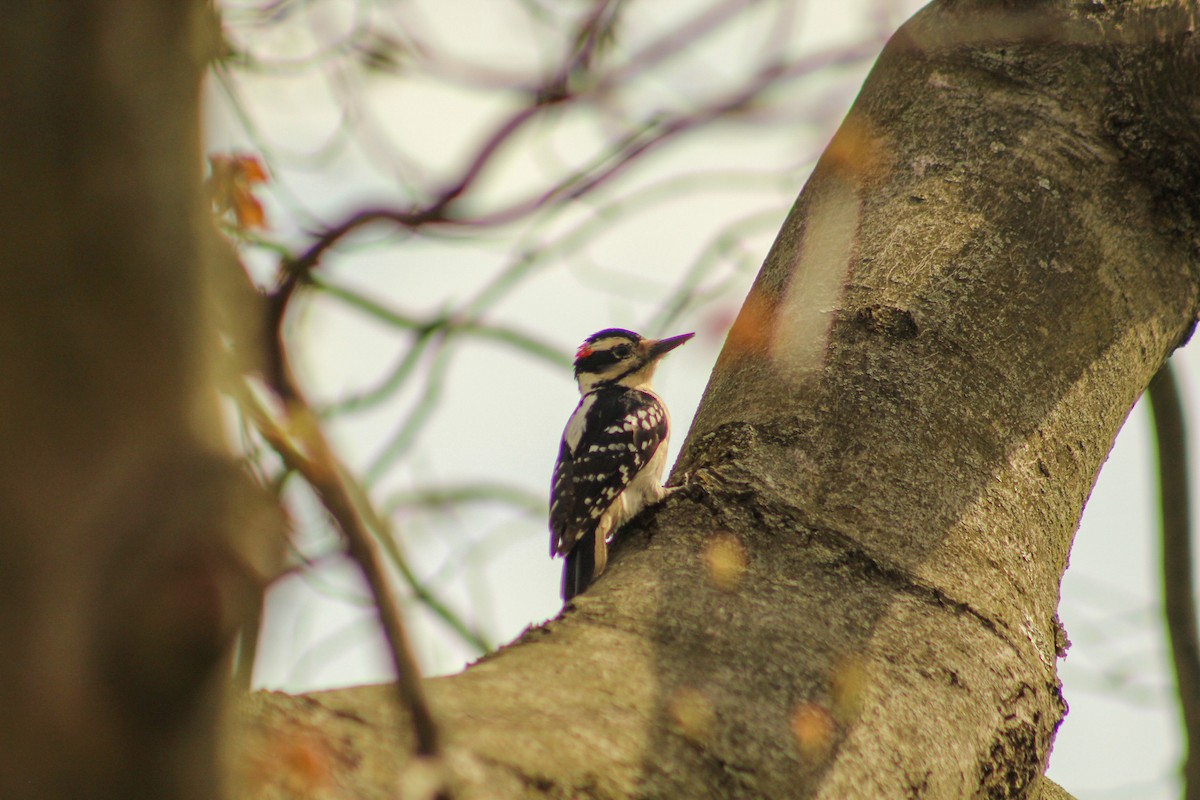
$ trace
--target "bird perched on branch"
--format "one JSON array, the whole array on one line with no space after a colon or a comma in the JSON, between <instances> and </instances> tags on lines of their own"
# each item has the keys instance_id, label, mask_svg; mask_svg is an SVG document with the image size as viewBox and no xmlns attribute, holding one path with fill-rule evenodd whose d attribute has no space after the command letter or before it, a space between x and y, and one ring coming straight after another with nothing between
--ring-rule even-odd
<instances>
[{"instance_id":1,"label":"bird perched on branch","mask_svg":"<svg viewBox=\"0 0 1200 800\"><path fill-rule=\"evenodd\" d=\"M653 374L662 356L692 338L692 333L659 340L646 339L631 331L615 328L600 331L588 337L576 352L574 371L582 397L565 428L553 476L550 503L551 556L565 556L561 595L566 602L583 591L606 570L608 544L620 528L645 507L659 501L668 493L661 484L670 427L668 410L650 386Z\"/></svg>"}]
</instances>

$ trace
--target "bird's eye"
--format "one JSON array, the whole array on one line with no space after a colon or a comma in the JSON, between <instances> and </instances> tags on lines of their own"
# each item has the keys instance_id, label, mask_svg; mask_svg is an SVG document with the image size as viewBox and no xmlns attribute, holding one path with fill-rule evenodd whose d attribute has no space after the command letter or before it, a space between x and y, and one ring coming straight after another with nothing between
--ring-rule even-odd
<instances>
[{"instance_id":1,"label":"bird's eye","mask_svg":"<svg viewBox=\"0 0 1200 800\"><path fill-rule=\"evenodd\" d=\"M614 355L621 360L629 356L631 352L630 346L622 344L612 349L613 356Z\"/></svg>"}]
</instances>

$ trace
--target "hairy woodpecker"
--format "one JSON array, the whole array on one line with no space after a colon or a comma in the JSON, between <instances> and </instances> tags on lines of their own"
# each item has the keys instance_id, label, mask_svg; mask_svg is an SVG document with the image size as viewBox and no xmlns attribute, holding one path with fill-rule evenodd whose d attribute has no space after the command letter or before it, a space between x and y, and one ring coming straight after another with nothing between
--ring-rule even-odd
<instances>
[{"instance_id":1,"label":"hairy woodpecker","mask_svg":"<svg viewBox=\"0 0 1200 800\"><path fill-rule=\"evenodd\" d=\"M650 386L657 363L664 355L693 337L691 333L659 340L646 339L628 330L613 328L600 331L587 338L575 354L574 371L582 397L565 428L553 476L550 503L551 556L565 556L561 593L565 602L585 590L606 568L608 544L621 527L642 509L667 495L661 483L667 448L670 421L666 407Z\"/></svg>"}]
</instances>

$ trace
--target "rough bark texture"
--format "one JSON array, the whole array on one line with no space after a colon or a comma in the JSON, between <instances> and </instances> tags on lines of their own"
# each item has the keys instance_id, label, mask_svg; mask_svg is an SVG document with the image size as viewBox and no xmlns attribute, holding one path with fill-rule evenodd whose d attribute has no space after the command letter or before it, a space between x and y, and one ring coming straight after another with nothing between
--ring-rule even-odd
<instances>
[{"instance_id":1,"label":"rough bark texture","mask_svg":"<svg viewBox=\"0 0 1200 800\"><path fill-rule=\"evenodd\" d=\"M1041 778L1065 708L1055 669L1066 642L1056 616L1059 585L1080 513L1118 429L1152 375L1189 331L1197 309L1200 202L1200 73L1193 3L946 2L917 14L892 40L791 213L732 330L676 469L691 486L630 526L599 583L552 621L458 676L428 682L433 706L444 726L458 797L820 798L1065 797ZM301 698L254 697L238 741L252 767L299 735L315 737L324 798L353 785L356 797L387 797L408 745L393 739L383 689L366 687ZM278 781L250 768L255 797L281 797Z\"/></svg>"},{"instance_id":2,"label":"rough bark texture","mask_svg":"<svg viewBox=\"0 0 1200 800\"><path fill-rule=\"evenodd\" d=\"M215 396L202 396L206 369L202 334L202 276L212 225L201 189L197 102L203 60L198 45L204 5L156 0L88 0L84 2L5 3L0 35L0 262L0 519L0 798L212 798L216 784L214 678L237 600L248 600L219 541L237 472L214 453Z\"/></svg>"}]
</instances>

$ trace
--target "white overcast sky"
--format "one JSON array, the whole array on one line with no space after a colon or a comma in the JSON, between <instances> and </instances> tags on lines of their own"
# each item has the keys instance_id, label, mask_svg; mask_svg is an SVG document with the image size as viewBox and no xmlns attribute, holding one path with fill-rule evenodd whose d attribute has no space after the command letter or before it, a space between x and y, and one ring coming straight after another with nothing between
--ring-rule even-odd
<instances>
[{"instance_id":1,"label":"white overcast sky","mask_svg":"<svg viewBox=\"0 0 1200 800\"><path fill-rule=\"evenodd\" d=\"M1074 645L1059 667L1071 711L1059 733L1048 774L1080 798L1175 798L1180 746L1160 605L1153 454L1147 414L1139 404L1119 438L1086 510L1063 585L1062 616ZM760 262L802 181L784 170L820 151L865 75L870 62L803 80L789 90L826 114L800 135L726 124L646 159L619 179L607 198L627 197L664 176L724 168L758 177L748 184L687 190L669 202L614 220L586 252L548 262L491 308L486 318L538 335L567 353L591 331L614 325L639 329L655 321L658 305L723 225L750 219L741 244L747 264ZM513 107L507 95L450 88L434 79L403 76L367 82L366 100L348 119L341 116L337 82L297 69L241 82L236 90L255 120L253 136L214 82L206 102L209 151L255 150L264 140L290 153L309 152L349 130L368 132L365 146L277 174L266 201L274 231L294 238L363 204L397 202L397 188L423 169L451 174L485 131ZM427 424L411 449L372 488L377 500L434 475L443 481L507 480L539 493L546 489L562 425L577 399L570 373L495 345L472 344L455 353ZM451 517L400 517L396 521L411 559L452 603L503 642L558 613L559 562L549 561L544 520L510 511L477 508ZM296 691L384 680L390 676L361 587L350 570L335 560L312 576L285 580L271 592L255 681L261 686ZM471 297L528 242L567 224L561 219L538 231L516 228L475 243L400 240L390 236L325 266L331 278L404 310L427 313ZM303 304L297 317L295 359L314 397L331 400L372 385L393 365L405 339L333 302ZM552 57L499 0L407 0L395 18L462 62L500 64L513 71L532 70ZM669 357L656 381L676 420L675 456L732 316L753 279L753 269L713 266L708 282L729 284L721 299L695 309L655 336L697 330L698 338ZM626 100L634 108L681 102L695 83L709 91L737 78L732 65L771 34L763 15L687 51ZM539 178L577 161L600 141L603 124L585 119L534 127L489 175L484 196L499 202L537 184ZM873 27L890 31L922 3L795 2L789 52L809 52L863 39ZM356 9L379 9L387 2L316 1L278 25L235 28L238 39L258 51L302 60L352 26ZM410 390L388 405L340 422L333 431L342 456L357 470L368 466L420 394ZM418 614L412 622L420 659L431 673L456 671L469 655L437 622ZM632 2L628 47L700 5L694 0ZM1197 347L1180 355L1184 390L1196 397ZM228 3L230 20L253 3ZM328 543L319 530L308 537L313 547Z\"/></svg>"}]
</instances>

